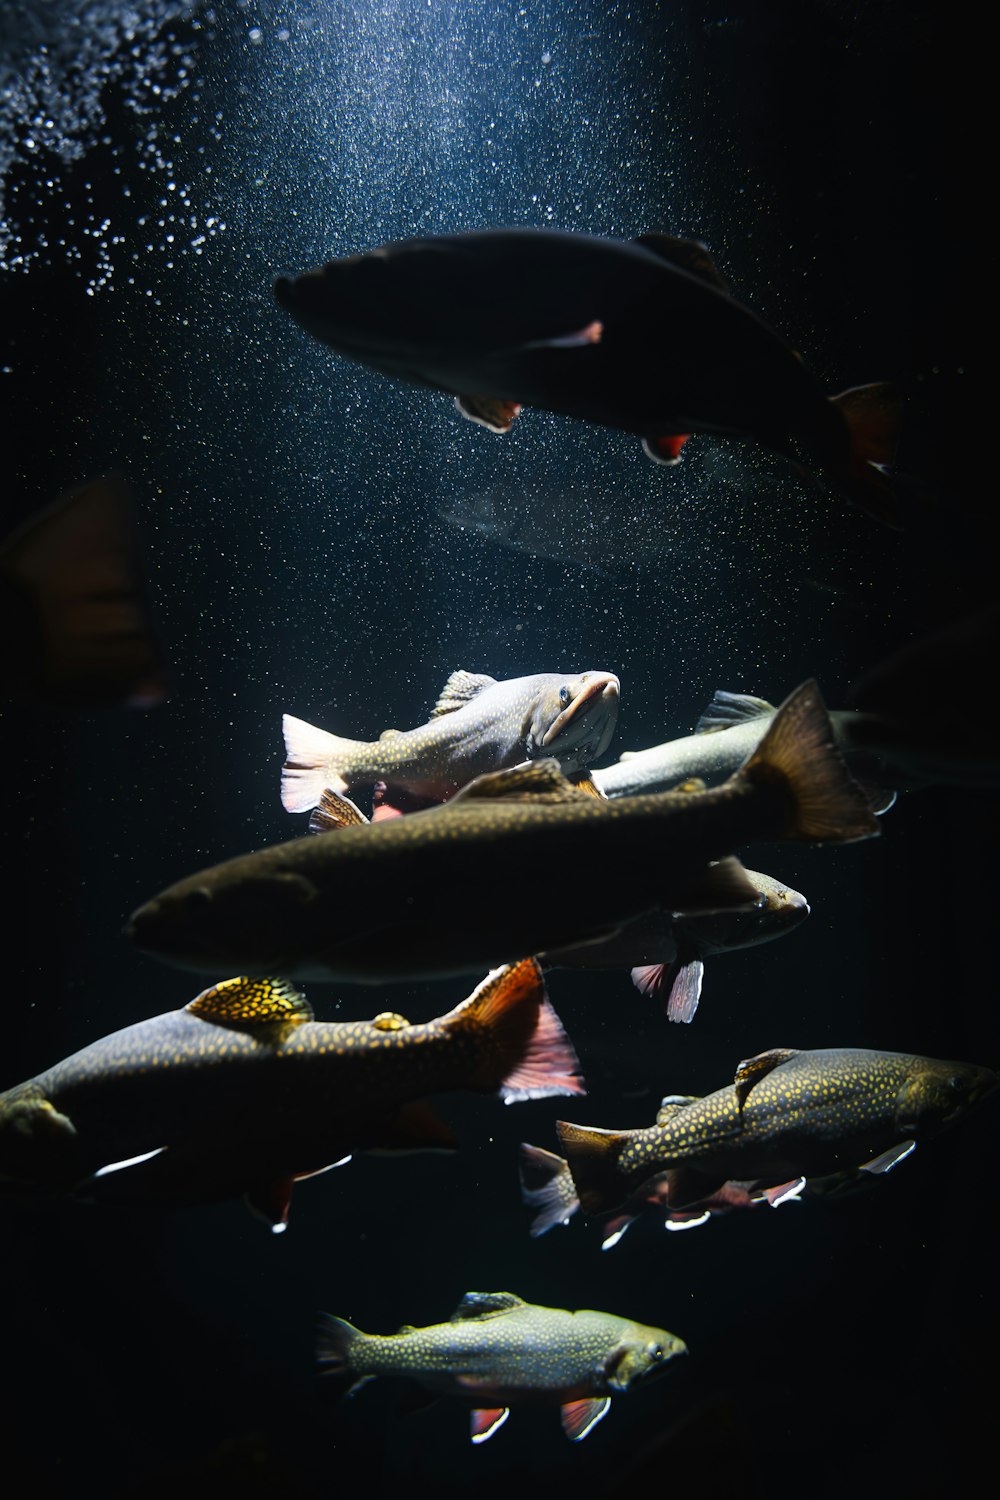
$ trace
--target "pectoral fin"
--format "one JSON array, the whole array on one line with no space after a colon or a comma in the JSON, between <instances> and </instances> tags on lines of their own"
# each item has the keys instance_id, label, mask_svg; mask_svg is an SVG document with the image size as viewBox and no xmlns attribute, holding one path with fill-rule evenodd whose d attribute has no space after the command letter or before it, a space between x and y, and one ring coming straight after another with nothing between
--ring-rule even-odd
<instances>
[{"instance_id":1,"label":"pectoral fin","mask_svg":"<svg viewBox=\"0 0 1000 1500\"><path fill-rule=\"evenodd\" d=\"M503 1407L474 1409L470 1415L470 1435L472 1443L477 1445L486 1441L494 1435L509 1417L509 1408Z\"/></svg>"},{"instance_id":2,"label":"pectoral fin","mask_svg":"<svg viewBox=\"0 0 1000 1500\"><path fill-rule=\"evenodd\" d=\"M607 1413L611 1403L610 1398L605 1396L584 1399L564 1404L561 1408L561 1420L564 1432L574 1442L581 1441Z\"/></svg>"},{"instance_id":3,"label":"pectoral fin","mask_svg":"<svg viewBox=\"0 0 1000 1500\"><path fill-rule=\"evenodd\" d=\"M470 420L497 433L506 433L510 429L521 410L521 404L513 401L479 396L460 396L456 396L456 405L461 414Z\"/></svg>"}]
</instances>

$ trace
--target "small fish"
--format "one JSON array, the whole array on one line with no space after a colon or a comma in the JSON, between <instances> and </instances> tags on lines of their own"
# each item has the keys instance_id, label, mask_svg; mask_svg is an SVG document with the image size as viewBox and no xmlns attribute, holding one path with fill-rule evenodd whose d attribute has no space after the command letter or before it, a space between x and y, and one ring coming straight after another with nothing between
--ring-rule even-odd
<instances>
[{"instance_id":1,"label":"small fish","mask_svg":"<svg viewBox=\"0 0 1000 1500\"><path fill-rule=\"evenodd\" d=\"M672 1173L668 1199L671 1208L682 1209L703 1201L731 1180L752 1180L766 1186L866 1167L869 1172L887 1171L912 1151L917 1140L935 1135L995 1091L999 1079L993 1070L971 1064L931 1059L911 1054L848 1048L805 1051L778 1048L739 1063L734 1083L709 1095L679 1104L647 1129L619 1131L597 1130L559 1121L557 1127L584 1212L605 1213L626 1202L639 1185L663 1171Z\"/></svg>"},{"instance_id":2,"label":"small fish","mask_svg":"<svg viewBox=\"0 0 1000 1500\"><path fill-rule=\"evenodd\" d=\"M750 694L738 694L719 690L699 720L694 733L638 752L625 752L613 766L590 773L599 790L609 798L661 791L692 779L711 785L731 775L758 746L778 710L768 701ZM831 710L829 715L835 743L868 795L873 811L880 815L895 803L895 788L906 782L905 772L897 764L885 764L874 751L858 746L851 727L858 716L854 712Z\"/></svg>"},{"instance_id":3,"label":"small fish","mask_svg":"<svg viewBox=\"0 0 1000 1500\"><path fill-rule=\"evenodd\" d=\"M591 1309L574 1311L532 1305L510 1292L466 1293L449 1322L423 1327L405 1326L392 1335L369 1335L330 1315L321 1313L317 1360L323 1373L354 1378L352 1389L378 1376L409 1376L433 1395L455 1396L472 1406L470 1433L474 1445L488 1440L505 1422L513 1405L559 1405L563 1430L572 1441L581 1441L607 1413L613 1396L663 1370L671 1359L687 1352L685 1343L672 1333Z\"/></svg>"},{"instance_id":4,"label":"small fish","mask_svg":"<svg viewBox=\"0 0 1000 1500\"><path fill-rule=\"evenodd\" d=\"M0 624L6 644L0 676L0 695L63 710L87 711L120 706L146 708L163 703L171 696L164 659L154 633L143 578L134 506L127 483L119 476L105 476L70 491L20 525L0 546Z\"/></svg>"},{"instance_id":5,"label":"small fish","mask_svg":"<svg viewBox=\"0 0 1000 1500\"><path fill-rule=\"evenodd\" d=\"M894 458L901 415L900 397L885 383L857 387L828 398L796 353L767 325L732 297L704 245L655 232L630 241L544 229L501 229L402 241L330 262L293 279L280 277L274 286L276 300L302 328L343 356L398 379L452 393L462 414L496 432L507 432L525 404L638 434L649 457L673 466L690 434L707 432L761 444L790 458L799 470L888 524L898 525L899 506L886 470Z\"/></svg>"},{"instance_id":6,"label":"small fish","mask_svg":"<svg viewBox=\"0 0 1000 1500\"><path fill-rule=\"evenodd\" d=\"M294 1182L340 1164L354 1151L448 1150L456 1145L450 1132L421 1101L428 1094L460 1089L499 1094L507 1102L584 1091L575 1054L546 996L539 967L529 959L489 975L468 998L445 1016L419 1025L388 1011L370 1021L317 1023L306 999L283 980L234 978L207 989L184 1007L113 1033L0 1096L0 1180L17 1185L122 1198L190 1202L245 1195L251 1207L278 1231L286 1226Z\"/></svg>"},{"instance_id":7,"label":"small fish","mask_svg":"<svg viewBox=\"0 0 1000 1500\"><path fill-rule=\"evenodd\" d=\"M428 803L445 801L474 777L543 756L554 756L568 774L600 757L609 745L617 723L620 689L618 677L607 671L590 671L579 674L543 673L501 682L488 675L462 671L451 674L427 723L409 731L388 730L374 743L341 738L286 714L283 723L287 758L282 772L281 795L285 810L300 813L317 805L325 788L342 794L381 781L387 784L381 808L393 807L393 793L414 794Z\"/></svg>"},{"instance_id":8,"label":"small fish","mask_svg":"<svg viewBox=\"0 0 1000 1500\"><path fill-rule=\"evenodd\" d=\"M760 838L843 843L876 834L877 823L831 742L829 723L814 683L806 683L785 704L753 756L722 788L607 801L571 785L550 760L478 778L444 805L369 825L345 827L331 837L298 839L233 859L179 881L134 912L126 932L138 946L175 965L194 969L372 981L455 975L613 934L642 912L660 908L685 912L758 905L760 895L730 851Z\"/></svg>"}]
</instances>

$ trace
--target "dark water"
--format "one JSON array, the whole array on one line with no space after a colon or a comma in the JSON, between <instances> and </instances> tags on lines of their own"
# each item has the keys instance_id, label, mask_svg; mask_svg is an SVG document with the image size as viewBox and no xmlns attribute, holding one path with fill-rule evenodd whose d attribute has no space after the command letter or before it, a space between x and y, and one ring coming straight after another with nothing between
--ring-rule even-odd
<instances>
[{"instance_id":1,"label":"dark water","mask_svg":"<svg viewBox=\"0 0 1000 1500\"><path fill-rule=\"evenodd\" d=\"M66 718L13 706L4 711L6 915L3 1088L121 1025L184 1004L200 985L132 951L119 929L136 904L190 869L298 832L278 802L282 710L360 737L419 722L456 666L507 676L561 667L614 669L624 692L614 756L688 731L717 686L777 698L811 674L836 706L854 677L893 646L996 595L986 516L994 489L972 422L972 341L980 324L964 114L955 107L968 45L951 12L933 5L806 3L667 4L221 3L212 7L146 6L131 40L111 25L115 5L10 6L0 40L28 103L4 95L5 238L1 285L6 527L69 485L111 468L128 473L138 497L157 617L177 673L176 698L157 712ZM36 1493L324 1495L361 1483L369 1493L551 1490L607 1496L696 1485L700 1494L966 1493L991 1447L989 1374L997 1329L992 1223L996 1106L918 1151L874 1191L840 1201L736 1216L681 1235L645 1221L606 1255L593 1222L529 1240L515 1172L519 1140L553 1147L558 1101L516 1106L455 1097L442 1107L464 1141L457 1158L366 1159L297 1189L289 1233L275 1239L237 1203L160 1215L3 1200L4 1469L30 1466ZM941 496L898 535L811 493L777 462L720 440L693 440L678 472L654 468L632 438L530 411L505 440L460 421L449 402L349 367L305 339L271 303L272 277L396 237L513 222L628 236L656 227L704 239L740 297L792 341L831 390L882 377L901 382L909 410L900 462ZM721 1087L738 1059L772 1046L873 1045L995 1065L995 795L942 787L902 797L876 842L840 849L761 848L749 860L808 894L814 914L791 939L711 966L694 1026L674 1028L619 975L553 974L549 990L581 1057L591 1093L570 1116L606 1125L647 1123L661 1094ZM388 1382L341 1404L313 1378L314 1315L323 1307L376 1332L446 1318L465 1290L504 1288L548 1305L600 1307L676 1330L692 1350L659 1384L621 1399L584 1445L566 1443L555 1412L516 1411L496 1439L474 1450L457 1404L402 1417ZM461 982L370 991L307 986L319 1016L442 1013L466 992ZM507 534L454 523L493 493L520 510ZM928 681L927 704L989 719L990 681L978 703L953 702L949 681ZM78 13L93 27L89 49L65 26Z\"/></svg>"}]
</instances>

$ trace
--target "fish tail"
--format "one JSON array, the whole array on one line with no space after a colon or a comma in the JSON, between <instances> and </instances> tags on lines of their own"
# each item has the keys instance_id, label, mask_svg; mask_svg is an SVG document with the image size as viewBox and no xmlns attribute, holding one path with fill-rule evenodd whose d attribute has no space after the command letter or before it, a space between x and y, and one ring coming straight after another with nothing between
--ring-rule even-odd
<instances>
[{"instance_id":1,"label":"fish tail","mask_svg":"<svg viewBox=\"0 0 1000 1500\"><path fill-rule=\"evenodd\" d=\"M522 1199L527 1207L537 1210L530 1224L530 1237L538 1237L556 1225L565 1224L580 1208L567 1161L556 1154L523 1142L520 1149L520 1178Z\"/></svg>"},{"instance_id":2,"label":"fish tail","mask_svg":"<svg viewBox=\"0 0 1000 1500\"><path fill-rule=\"evenodd\" d=\"M902 514L897 491L892 479L885 471L894 461L902 422L903 402L898 389L887 381L849 388L830 399L847 423L849 451L846 467L836 473L835 486L844 496L876 519L896 529L902 526Z\"/></svg>"},{"instance_id":3,"label":"fish tail","mask_svg":"<svg viewBox=\"0 0 1000 1500\"><path fill-rule=\"evenodd\" d=\"M459 1035L473 1039L478 1064L466 1086L481 1092L498 1091L505 1103L564 1094L581 1094L585 1092L575 1051L548 999L540 965L532 958L491 971L469 998L442 1020L445 1026Z\"/></svg>"},{"instance_id":4,"label":"fish tail","mask_svg":"<svg viewBox=\"0 0 1000 1500\"><path fill-rule=\"evenodd\" d=\"M360 1331L347 1322L332 1315L320 1312L317 1334L316 1357L321 1373L340 1377L353 1375L355 1370L351 1354L352 1345L365 1336Z\"/></svg>"},{"instance_id":5,"label":"fish tail","mask_svg":"<svg viewBox=\"0 0 1000 1500\"><path fill-rule=\"evenodd\" d=\"M876 835L880 829L864 791L852 777L835 742L833 727L815 680L808 680L792 693L780 708L763 739L735 776L762 784L783 782L791 800L786 826L777 833L780 837L817 842L849 842Z\"/></svg>"},{"instance_id":6,"label":"fish tail","mask_svg":"<svg viewBox=\"0 0 1000 1500\"><path fill-rule=\"evenodd\" d=\"M324 790L329 789L342 796L349 790L349 782L343 774L353 760L357 750L357 742L336 736L286 713L282 720L286 757L281 776L281 798L284 808L290 812L306 812L319 804Z\"/></svg>"},{"instance_id":7,"label":"fish tail","mask_svg":"<svg viewBox=\"0 0 1000 1500\"><path fill-rule=\"evenodd\" d=\"M627 1196L629 1184L620 1166L620 1156L630 1140L629 1132L619 1132L575 1125L557 1120L556 1127L577 1192L580 1205L586 1214L606 1212L620 1206Z\"/></svg>"}]
</instances>

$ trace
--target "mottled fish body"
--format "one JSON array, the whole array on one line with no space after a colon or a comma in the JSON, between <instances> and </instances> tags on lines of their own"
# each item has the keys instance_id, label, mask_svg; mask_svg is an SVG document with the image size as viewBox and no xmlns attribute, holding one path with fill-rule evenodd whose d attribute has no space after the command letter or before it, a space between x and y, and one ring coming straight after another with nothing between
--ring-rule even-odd
<instances>
[{"instance_id":1,"label":"mottled fish body","mask_svg":"<svg viewBox=\"0 0 1000 1500\"><path fill-rule=\"evenodd\" d=\"M899 418L899 398L885 385L864 386L829 399L795 352L755 314L731 297L703 245L657 233L629 241L543 229L505 229L402 241L328 263L294 279L278 278L275 298L300 326L340 354L392 377L450 392L465 415L495 431L507 431L525 404L637 433L652 458L674 464L689 433L707 432L760 443L789 457L799 454L839 493L886 520L895 519L896 501L882 469L894 456Z\"/></svg>"},{"instance_id":2,"label":"mottled fish body","mask_svg":"<svg viewBox=\"0 0 1000 1500\"><path fill-rule=\"evenodd\" d=\"M367 742L340 737L286 714L283 721L287 757L282 773L282 802L288 812L305 811L317 805L325 788L341 794L379 781L431 801L443 801L475 777L543 756L556 757L567 774L589 764L605 753L616 727L620 690L618 677L608 671L590 671L579 674L542 673L501 682L487 675L460 671L452 673L427 723L409 731L386 730L377 741Z\"/></svg>"},{"instance_id":3,"label":"mottled fish body","mask_svg":"<svg viewBox=\"0 0 1000 1500\"><path fill-rule=\"evenodd\" d=\"M609 1211L625 1201L638 1185L661 1172L674 1172L670 1204L677 1209L703 1200L729 1180L752 1180L764 1185L867 1168L886 1171L911 1150L914 1142L935 1134L995 1090L998 1076L988 1068L900 1053L851 1048L810 1050L774 1049L740 1063L734 1084L661 1113L655 1126L640 1130L602 1131L561 1122L557 1127L583 1209L589 1213Z\"/></svg>"},{"instance_id":4,"label":"mottled fish body","mask_svg":"<svg viewBox=\"0 0 1000 1500\"><path fill-rule=\"evenodd\" d=\"M180 881L136 911L127 930L137 945L181 967L369 980L456 974L610 934L624 922L653 908L687 911L758 904L759 894L728 854L757 838L844 842L877 833L877 823L829 740L829 725L814 683L790 696L755 755L722 788L607 801L575 788L547 761L480 778L445 805L380 823L343 828L327 837L300 839L236 858Z\"/></svg>"},{"instance_id":5,"label":"mottled fish body","mask_svg":"<svg viewBox=\"0 0 1000 1500\"><path fill-rule=\"evenodd\" d=\"M592 1310L571 1311L528 1304L512 1293L467 1293L448 1323L403 1329L392 1335L367 1335L338 1318L322 1315L318 1357L324 1373L352 1377L355 1384L380 1376L409 1376L433 1394L456 1397L473 1406L471 1432L473 1443L491 1437L515 1405L559 1405L564 1429L573 1440L581 1440L606 1413L613 1394L622 1393L687 1349L682 1340L670 1332Z\"/></svg>"},{"instance_id":6,"label":"mottled fish body","mask_svg":"<svg viewBox=\"0 0 1000 1500\"><path fill-rule=\"evenodd\" d=\"M391 1012L367 1022L315 1022L307 1000L283 981L234 979L212 987L180 1010L152 1018L105 1037L0 1096L0 1179L67 1191L103 1174L103 1193L191 1201L248 1194L253 1205L278 1225L285 1222L293 1181L332 1166L354 1150L450 1149L454 1144L445 1126L414 1103L427 1095L457 1089L501 1093L508 1100L583 1090L573 1051L546 997L538 965L529 960L489 976L456 1010L428 1023L414 1024ZM112 1175L107 1170L113 1163L135 1163Z\"/></svg>"}]
</instances>

